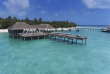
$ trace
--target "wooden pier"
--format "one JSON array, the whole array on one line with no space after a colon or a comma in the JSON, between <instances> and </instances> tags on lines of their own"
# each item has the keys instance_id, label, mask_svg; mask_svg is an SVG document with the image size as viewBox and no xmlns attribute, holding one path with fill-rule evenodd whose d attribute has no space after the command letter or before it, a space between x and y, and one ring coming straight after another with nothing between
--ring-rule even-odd
<instances>
[{"instance_id":1,"label":"wooden pier","mask_svg":"<svg viewBox=\"0 0 110 74\"><path fill-rule=\"evenodd\" d=\"M84 36L79 36L79 35L74 36L70 34L65 34L65 33L30 33L30 34L25 34L26 33L10 34L9 36L14 39L20 39L26 41L26 40L33 40L33 39L38 39L39 40L39 39L45 39L45 38L49 38L50 36L51 40L59 40L64 42L68 42L69 43L71 42L73 45L74 43L77 44L78 43L78 40L81 40L82 41L82 46L84 43L85 42L85 46L87 42L87 37ZM74 40L75 40L75 43ZM85 40L85 41L84 41Z\"/></svg>"},{"instance_id":2,"label":"wooden pier","mask_svg":"<svg viewBox=\"0 0 110 74\"><path fill-rule=\"evenodd\" d=\"M28 33L30 34L23 33L19 33L17 34L9 34L9 37L15 39L20 39L26 41L24 40L28 40L39 39L41 38L44 39L48 37L48 34L44 33Z\"/></svg>"},{"instance_id":3,"label":"wooden pier","mask_svg":"<svg viewBox=\"0 0 110 74\"><path fill-rule=\"evenodd\" d=\"M84 39L85 41L85 46L87 42L87 37L81 36L77 36L79 35L74 36L70 34L57 33L50 33L52 34L48 34L50 35L52 40L55 39L55 40L59 39L64 41L64 43L67 39L67 43L68 42L72 41L73 44L75 39L76 41L75 43L77 44L77 40L82 40L82 46L83 44Z\"/></svg>"},{"instance_id":4,"label":"wooden pier","mask_svg":"<svg viewBox=\"0 0 110 74\"><path fill-rule=\"evenodd\" d=\"M77 28L78 30L87 31L101 31L102 29L90 28Z\"/></svg>"}]
</instances>

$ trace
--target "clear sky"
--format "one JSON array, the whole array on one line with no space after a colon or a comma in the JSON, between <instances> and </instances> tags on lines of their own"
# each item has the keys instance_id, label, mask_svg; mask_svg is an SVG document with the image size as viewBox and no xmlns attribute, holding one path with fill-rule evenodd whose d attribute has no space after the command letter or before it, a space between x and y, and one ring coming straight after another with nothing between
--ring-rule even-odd
<instances>
[{"instance_id":1,"label":"clear sky","mask_svg":"<svg viewBox=\"0 0 110 74\"><path fill-rule=\"evenodd\" d=\"M18 18L22 19L22 18L24 19L25 17L29 17L29 19L33 19L34 17L39 18L41 17L43 20L50 21L63 21L67 20L70 21L75 22L80 25L110 25L110 0L0 0L0 17L5 18L9 16L9 15L13 17L16 16Z\"/></svg>"}]
</instances>

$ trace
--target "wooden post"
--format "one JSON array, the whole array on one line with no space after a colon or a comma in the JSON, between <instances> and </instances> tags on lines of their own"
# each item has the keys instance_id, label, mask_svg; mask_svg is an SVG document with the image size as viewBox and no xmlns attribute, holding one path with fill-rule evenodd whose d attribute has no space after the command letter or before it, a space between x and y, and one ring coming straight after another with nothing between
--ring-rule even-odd
<instances>
[{"instance_id":1,"label":"wooden post","mask_svg":"<svg viewBox=\"0 0 110 74\"><path fill-rule=\"evenodd\" d=\"M56 41L56 37L55 35L55 39Z\"/></svg>"},{"instance_id":2,"label":"wooden post","mask_svg":"<svg viewBox=\"0 0 110 74\"><path fill-rule=\"evenodd\" d=\"M68 42L69 44L69 40L68 38Z\"/></svg>"},{"instance_id":3,"label":"wooden post","mask_svg":"<svg viewBox=\"0 0 110 74\"><path fill-rule=\"evenodd\" d=\"M38 39L39 41L39 37L38 35Z\"/></svg>"},{"instance_id":4,"label":"wooden post","mask_svg":"<svg viewBox=\"0 0 110 74\"><path fill-rule=\"evenodd\" d=\"M34 40L32 38L31 36L31 40Z\"/></svg>"},{"instance_id":5,"label":"wooden post","mask_svg":"<svg viewBox=\"0 0 110 74\"><path fill-rule=\"evenodd\" d=\"M14 40L14 36L13 34L13 38Z\"/></svg>"},{"instance_id":6,"label":"wooden post","mask_svg":"<svg viewBox=\"0 0 110 74\"><path fill-rule=\"evenodd\" d=\"M77 38L76 40L76 45L77 43Z\"/></svg>"},{"instance_id":7,"label":"wooden post","mask_svg":"<svg viewBox=\"0 0 110 74\"><path fill-rule=\"evenodd\" d=\"M65 36L64 38L64 43L65 41Z\"/></svg>"},{"instance_id":8,"label":"wooden post","mask_svg":"<svg viewBox=\"0 0 110 74\"><path fill-rule=\"evenodd\" d=\"M53 37L51 37L51 40L53 40Z\"/></svg>"},{"instance_id":9,"label":"wooden post","mask_svg":"<svg viewBox=\"0 0 110 74\"><path fill-rule=\"evenodd\" d=\"M25 42L25 37L23 37L24 39Z\"/></svg>"},{"instance_id":10,"label":"wooden post","mask_svg":"<svg viewBox=\"0 0 110 74\"><path fill-rule=\"evenodd\" d=\"M87 39L85 39L85 44L86 46Z\"/></svg>"},{"instance_id":11,"label":"wooden post","mask_svg":"<svg viewBox=\"0 0 110 74\"><path fill-rule=\"evenodd\" d=\"M83 38L82 40L82 46L83 44Z\"/></svg>"},{"instance_id":12,"label":"wooden post","mask_svg":"<svg viewBox=\"0 0 110 74\"><path fill-rule=\"evenodd\" d=\"M72 45L73 43L73 38L72 40Z\"/></svg>"},{"instance_id":13,"label":"wooden post","mask_svg":"<svg viewBox=\"0 0 110 74\"><path fill-rule=\"evenodd\" d=\"M18 40L18 36L17 34L17 38Z\"/></svg>"},{"instance_id":14,"label":"wooden post","mask_svg":"<svg viewBox=\"0 0 110 74\"><path fill-rule=\"evenodd\" d=\"M44 38L45 40L45 35Z\"/></svg>"}]
</instances>

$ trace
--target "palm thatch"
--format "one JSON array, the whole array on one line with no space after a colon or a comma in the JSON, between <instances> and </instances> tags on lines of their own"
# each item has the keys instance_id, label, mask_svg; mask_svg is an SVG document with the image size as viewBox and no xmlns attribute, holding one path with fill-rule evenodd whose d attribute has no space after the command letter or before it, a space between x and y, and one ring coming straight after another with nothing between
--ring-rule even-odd
<instances>
[{"instance_id":1,"label":"palm thatch","mask_svg":"<svg viewBox=\"0 0 110 74\"><path fill-rule=\"evenodd\" d=\"M53 29L55 28L48 24L41 24L37 26L39 27L37 28L46 29Z\"/></svg>"},{"instance_id":2,"label":"palm thatch","mask_svg":"<svg viewBox=\"0 0 110 74\"><path fill-rule=\"evenodd\" d=\"M52 25L46 24L34 25L30 25L24 22L16 22L16 23L9 27L8 29L13 30L28 29L54 29L54 27L50 26Z\"/></svg>"},{"instance_id":3,"label":"palm thatch","mask_svg":"<svg viewBox=\"0 0 110 74\"><path fill-rule=\"evenodd\" d=\"M8 29L14 30L23 29L29 29L30 27L30 25L24 22L16 22L15 24L11 25Z\"/></svg>"},{"instance_id":4,"label":"palm thatch","mask_svg":"<svg viewBox=\"0 0 110 74\"><path fill-rule=\"evenodd\" d=\"M55 28L48 24L41 24L39 25L31 25L31 28L40 29L55 29Z\"/></svg>"}]
</instances>

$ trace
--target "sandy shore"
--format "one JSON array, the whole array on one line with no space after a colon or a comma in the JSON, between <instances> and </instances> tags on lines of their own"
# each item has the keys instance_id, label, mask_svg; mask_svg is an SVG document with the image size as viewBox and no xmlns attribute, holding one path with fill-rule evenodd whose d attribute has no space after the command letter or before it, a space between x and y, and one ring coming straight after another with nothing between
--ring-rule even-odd
<instances>
[{"instance_id":1,"label":"sandy shore","mask_svg":"<svg viewBox=\"0 0 110 74\"><path fill-rule=\"evenodd\" d=\"M75 30L76 28L76 27L73 27L69 28L55 28L58 30L70 30L68 29ZM8 29L0 29L0 32L8 32Z\"/></svg>"},{"instance_id":2,"label":"sandy shore","mask_svg":"<svg viewBox=\"0 0 110 74\"><path fill-rule=\"evenodd\" d=\"M0 29L0 32L8 32L8 29Z\"/></svg>"}]
</instances>

